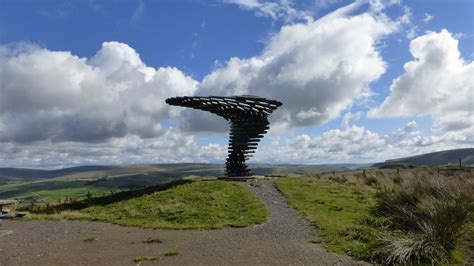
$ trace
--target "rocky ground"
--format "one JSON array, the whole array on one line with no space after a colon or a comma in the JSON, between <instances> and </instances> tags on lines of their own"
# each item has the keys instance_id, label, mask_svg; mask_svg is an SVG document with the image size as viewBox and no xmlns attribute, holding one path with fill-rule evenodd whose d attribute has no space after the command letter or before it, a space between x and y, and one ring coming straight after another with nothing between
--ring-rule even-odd
<instances>
[{"instance_id":1,"label":"rocky ground","mask_svg":"<svg viewBox=\"0 0 474 266\"><path fill-rule=\"evenodd\" d=\"M3 231L10 230L10 234L0 234L0 265L129 265L140 264L133 260L140 256L153 257L157 260L141 264L207 265L352 265L361 264L346 256L326 252L321 245L310 243L315 239L314 230L308 222L299 217L296 211L289 206L286 200L277 190L274 185L274 180L259 180L255 182L241 183L252 191L268 206L270 219L267 223L246 228L231 228L219 230L155 230L120 226L98 222L70 221L3 221ZM177 251L179 255L169 256L165 255L171 251Z\"/></svg>"}]
</instances>

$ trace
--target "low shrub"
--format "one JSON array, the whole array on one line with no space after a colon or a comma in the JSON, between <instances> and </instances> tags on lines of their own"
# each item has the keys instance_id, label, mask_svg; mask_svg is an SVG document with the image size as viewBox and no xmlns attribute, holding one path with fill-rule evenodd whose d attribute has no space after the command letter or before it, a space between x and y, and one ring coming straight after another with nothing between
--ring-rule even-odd
<instances>
[{"instance_id":1,"label":"low shrub","mask_svg":"<svg viewBox=\"0 0 474 266\"><path fill-rule=\"evenodd\" d=\"M445 180L428 179L394 187L388 190L379 191L376 195L378 201L375 210L375 215L387 219L389 228L400 233L390 237L384 236L380 238L384 244L376 251L380 254L386 254L381 262L389 264L413 262L420 263L449 263L452 258L452 253L458 246L463 236L464 225L469 221L469 213L473 211L474 197L471 192L474 188L472 183L453 180Z\"/></svg>"}]
</instances>

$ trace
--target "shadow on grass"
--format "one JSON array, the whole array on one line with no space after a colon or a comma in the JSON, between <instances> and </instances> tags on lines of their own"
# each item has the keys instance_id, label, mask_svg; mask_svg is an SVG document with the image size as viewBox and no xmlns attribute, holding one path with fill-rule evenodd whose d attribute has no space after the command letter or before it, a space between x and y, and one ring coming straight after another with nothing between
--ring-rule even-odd
<instances>
[{"instance_id":1,"label":"shadow on grass","mask_svg":"<svg viewBox=\"0 0 474 266\"><path fill-rule=\"evenodd\" d=\"M102 206L118 202L135 198L176 187L177 186L193 182L195 182L191 180L187 180L181 179L166 183L148 187L147 188L129 191L124 191L109 195L90 199L86 199L74 202L70 202L48 207L48 208L39 210L38 213L57 213L62 211L81 210L88 207L95 206Z\"/></svg>"}]
</instances>

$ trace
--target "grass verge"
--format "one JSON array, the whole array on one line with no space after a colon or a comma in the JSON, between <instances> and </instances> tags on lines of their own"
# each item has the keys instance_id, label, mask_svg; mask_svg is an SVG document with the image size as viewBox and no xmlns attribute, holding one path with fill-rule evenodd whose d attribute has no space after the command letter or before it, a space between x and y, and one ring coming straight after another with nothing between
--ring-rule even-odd
<instances>
[{"instance_id":1,"label":"grass verge","mask_svg":"<svg viewBox=\"0 0 474 266\"><path fill-rule=\"evenodd\" d=\"M376 229L363 224L364 219L369 215L371 210L376 203L373 192L368 191L356 186L349 186L330 181L301 178L283 178L276 181L277 187L288 199L290 204L294 207L317 228L318 234L322 239L325 247L330 251L345 253L359 259L369 259L372 246L377 245Z\"/></svg>"},{"instance_id":2,"label":"grass verge","mask_svg":"<svg viewBox=\"0 0 474 266\"><path fill-rule=\"evenodd\" d=\"M265 205L245 188L225 181L197 181L178 185L164 190L129 198L125 195L120 196L126 199L113 201L96 201L102 203L75 210L65 210L59 213L51 214L34 214L31 219L64 219L91 220L109 222L121 225L171 229L193 229L197 228L212 229L227 227L242 227L265 222L268 218L268 212Z\"/></svg>"},{"instance_id":3,"label":"grass verge","mask_svg":"<svg viewBox=\"0 0 474 266\"><path fill-rule=\"evenodd\" d=\"M277 186L288 199L291 205L298 209L301 214L315 225L326 248L330 251L345 253L356 258L380 264L433 264L458 264L465 263L469 256L469 247L474 242L473 213L474 209L473 182L467 180L430 177L416 180L404 180L390 187L374 189L368 185L306 178L284 178L277 181Z\"/></svg>"}]
</instances>

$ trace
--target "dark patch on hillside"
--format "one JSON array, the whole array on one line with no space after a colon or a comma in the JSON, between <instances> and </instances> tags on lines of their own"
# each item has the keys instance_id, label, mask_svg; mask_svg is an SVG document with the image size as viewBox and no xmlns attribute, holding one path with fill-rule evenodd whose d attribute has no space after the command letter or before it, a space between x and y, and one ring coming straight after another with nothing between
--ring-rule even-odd
<instances>
[{"instance_id":1,"label":"dark patch on hillside","mask_svg":"<svg viewBox=\"0 0 474 266\"><path fill-rule=\"evenodd\" d=\"M117 202L152 194L157 192L162 191L181 185L192 182L194 182L189 180L176 180L169 182L136 190L124 191L120 192L110 195L89 199L85 199L69 203L65 203L50 207L46 206L44 210L40 208L39 212L54 213L67 210L80 210L89 207L97 205L101 206L111 204ZM33 210L27 209L31 212Z\"/></svg>"}]
</instances>

